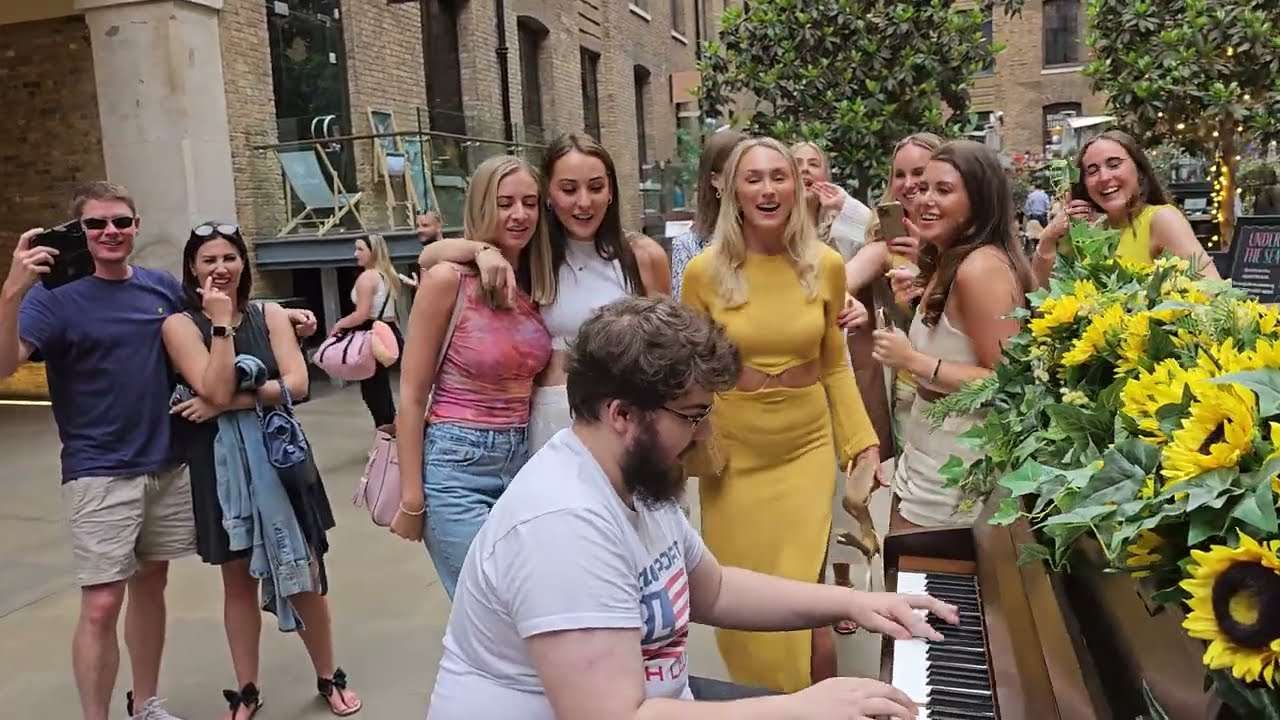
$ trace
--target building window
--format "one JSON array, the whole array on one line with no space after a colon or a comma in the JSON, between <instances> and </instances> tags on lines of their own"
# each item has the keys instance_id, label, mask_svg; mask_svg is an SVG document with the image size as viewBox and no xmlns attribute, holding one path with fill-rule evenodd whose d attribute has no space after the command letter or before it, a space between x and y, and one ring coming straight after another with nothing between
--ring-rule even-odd
<instances>
[{"instance_id":1,"label":"building window","mask_svg":"<svg viewBox=\"0 0 1280 720\"><path fill-rule=\"evenodd\" d=\"M647 97L650 86L650 72L647 68L637 65L634 69L635 103L635 110L637 141L637 156L642 174L648 162L647 143L647 125L646 121L647 111Z\"/></svg>"},{"instance_id":2,"label":"building window","mask_svg":"<svg viewBox=\"0 0 1280 720\"><path fill-rule=\"evenodd\" d=\"M985 17L982 28L983 36L986 46L989 52L993 50L994 46L994 36L993 7L989 5L985 7ZM987 65L980 72L980 74L989 74L994 72L996 60L993 53Z\"/></svg>"},{"instance_id":3,"label":"building window","mask_svg":"<svg viewBox=\"0 0 1280 720\"><path fill-rule=\"evenodd\" d=\"M685 3L684 0L671 0L670 4L672 20L672 30L681 35L686 35Z\"/></svg>"},{"instance_id":4,"label":"building window","mask_svg":"<svg viewBox=\"0 0 1280 720\"><path fill-rule=\"evenodd\" d=\"M531 142L540 143L544 141L544 127L540 64L542 45L548 34L546 28L533 18L522 17L518 19L518 44L521 79L523 117L526 139Z\"/></svg>"},{"instance_id":5,"label":"building window","mask_svg":"<svg viewBox=\"0 0 1280 720\"><path fill-rule=\"evenodd\" d=\"M1043 9L1043 25L1044 67L1075 64L1080 63L1081 9L1081 0L1044 0Z\"/></svg>"},{"instance_id":6,"label":"building window","mask_svg":"<svg viewBox=\"0 0 1280 720\"><path fill-rule=\"evenodd\" d=\"M584 128L596 141L601 141L601 134L599 100L599 85L598 78L600 55L585 48L580 48L582 94L584 109Z\"/></svg>"},{"instance_id":7,"label":"building window","mask_svg":"<svg viewBox=\"0 0 1280 720\"><path fill-rule=\"evenodd\" d=\"M1061 146L1068 122L1072 118L1080 116L1082 112L1082 107L1080 103L1068 102L1048 105L1043 108L1044 127L1043 131L1046 154L1050 154Z\"/></svg>"},{"instance_id":8,"label":"building window","mask_svg":"<svg viewBox=\"0 0 1280 720\"><path fill-rule=\"evenodd\" d=\"M461 3L457 0L426 0L422 5L422 20L428 94L428 112L432 130L461 134L467 134L463 100L458 23Z\"/></svg>"}]
</instances>

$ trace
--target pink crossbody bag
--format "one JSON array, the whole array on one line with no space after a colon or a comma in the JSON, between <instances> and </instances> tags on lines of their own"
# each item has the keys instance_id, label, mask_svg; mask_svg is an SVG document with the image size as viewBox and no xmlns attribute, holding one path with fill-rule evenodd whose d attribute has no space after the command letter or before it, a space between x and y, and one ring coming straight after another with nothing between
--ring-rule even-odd
<instances>
[{"instance_id":1,"label":"pink crossbody bag","mask_svg":"<svg viewBox=\"0 0 1280 720\"><path fill-rule=\"evenodd\" d=\"M353 498L353 505L366 507L374 524L380 527L390 527L398 511L401 495L401 480L396 439L382 430L378 430L363 474L358 483ZM462 295L465 281L460 280L449 323L437 357L434 378L438 376L462 310ZM429 397L428 409L432 403Z\"/></svg>"}]
</instances>

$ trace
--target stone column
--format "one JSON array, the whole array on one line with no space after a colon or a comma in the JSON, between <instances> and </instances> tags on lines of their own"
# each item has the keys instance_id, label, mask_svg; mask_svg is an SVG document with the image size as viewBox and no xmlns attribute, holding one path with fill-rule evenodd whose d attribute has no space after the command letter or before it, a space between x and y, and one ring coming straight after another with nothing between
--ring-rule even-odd
<instances>
[{"instance_id":1,"label":"stone column","mask_svg":"<svg viewBox=\"0 0 1280 720\"><path fill-rule=\"evenodd\" d=\"M107 179L128 186L138 202L142 225L133 259L140 265L180 272L182 250L192 225L208 219L235 220L235 203L218 18L224 0L75 0L76 9L83 11L90 31Z\"/></svg>"}]
</instances>

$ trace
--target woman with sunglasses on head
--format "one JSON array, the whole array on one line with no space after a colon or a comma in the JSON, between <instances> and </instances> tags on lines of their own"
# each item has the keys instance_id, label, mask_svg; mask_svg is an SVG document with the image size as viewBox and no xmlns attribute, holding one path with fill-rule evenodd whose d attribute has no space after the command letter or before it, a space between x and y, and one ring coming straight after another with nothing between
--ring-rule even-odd
<instances>
[{"instance_id":1,"label":"woman with sunglasses on head","mask_svg":"<svg viewBox=\"0 0 1280 720\"><path fill-rule=\"evenodd\" d=\"M447 594L452 599L466 553L495 503L529 456L528 428L534 379L548 365L552 341L535 302L546 298L551 282L551 259L536 170L519 158L501 155L484 161L472 176L465 204L464 232L469 241L486 245L480 255L499 255L516 271L517 279L504 307L496 307L474 273L461 273L450 263L438 263L423 275L410 318L410 336L401 371L401 404L397 442L401 484L400 509L392 523L391 532L414 542L423 539ZM456 317L451 339L449 326Z\"/></svg>"},{"instance_id":2,"label":"woman with sunglasses on head","mask_svg":"<svg viewBox=\"0 0 1280 720\"><path fill-rule=\"evenodd\" d=\"M837 322L846 297L843 263L838 253L820 243L807 213L799 168L787 148L772 138L754 138L738 144L725 166L725 192L712 245L688 264L681 299L723 325L741 353L743 367L736 389L717 395L711 428L713 453L725 459L718 473L700 475L702 531L709 548L726 563L768 574L810 582L818 581L828 546L837 461L842 468L852 461L879 464L877 444L848 363L844 335ZM717 630L717 643L734 682L785 692L796 691L811 685L812 632L757 633Z\"/></svg>"},{"instance_id":3,"label":"woman with sunglasses on head","mask_svg":"<svg viewBox=\"0 0 1280 720\"><path fill-rule=\"evenodd\" d=\"M565 370L566 349L582 323L600 306L630 294L670 294L671 275L666 254L660 244L644 235L624 231L617 200L619 188L613 161L603 146L586 135L571 133L560 136L547 147L542 171L547 187L548 224L551 254L551 284L544 298L537 298L544 322L552 337L552 358L537 380L529 426L530 454L570 423ZM516 279L508 260L497 253L485 252L485 245L470 238L463 240L441 239L424 250L432 263L447 261L478 264L483 287L509 299Z\"/></svg>"},{"instance_id":4,"label":"woman with sunglasses on head","mask_svg":"<svg viewBox=\"0 0 1280 720\"><path fill-rule=\"evenodd\" d=\"M1059 243L1066 235L1073 220L1093 221L1099 217L1105 217L1106 225L1122 232L1116 252L1118 259L1141 265L1150 265L1154 258L1165 252L1188 260L1205 278L1220 278L1216 268L1180 209L1174 204L1154 170L1152 164L1134 138L1120 130L1107 130L1084 144L1077 157L1076 163L1080 179L1072 189L1063 210L1056 213L1039 237L1032 265L1039 286L1046 287L1058 254Z\"/></svg>"},{"instance_id":5,"label":"woman with sunglasses on head","mask_svg":"<svg viewBox=\"0 0 1280 720\"><path fill-rule=\"evenodd\" d=\"M1018 321L1010 317L1014 309L1025 305L1025 294L1032 285L1031 272L1014 229L1014 207L1009 182L995 153L984 145L970 141L954 141L935 150L924 171L908 228L921 240L920 281L924 291L908 334L896 328L874 331L874 358L886 367L909 372L915 379L917 389L910 412L901 429L902 446L892 482L897 504L890 528L912 525L926 527L972 522L980 508L959 510L960 492L948 486L939 469L953 454L970 463L980 454L961 441L959 437L981 418L979 414L951 417L936 428L926 417L932 403L970 382L990 375L1002 356L1001 344L1018 331Z\"/></svg>"},{"instance_id":6,"label":"woman with sunglasses on head","mask_svg":"<svg viewBox=\"0 0 1280 720\"><path fill-rule=\"evenodd\" d=\"M723 168L731 152L746 136L738 131L726 128L710 136L705 142L700 157L697 181L697 202L692 229L672 239L670 258L673 297L680 298L683 275L688 262L706 248L714 234L719 213L723 191Z\"/></svg>"},{"instance_id":7,"label":"woman with sunglasses on head","mask_svg":"<svg viewBox=\"0 0 1280 720\"><path fill-rule=\"evenodd\" d=\"M183 253L183 287L188 310L167 318L163 327L164 344L177 373L195 397L176 396L173 413L182 418L179 435L189 466L199 554L204 562L220 566L224 590L224 622L238 689L223 691L231 708L227 720L247 720L264 705L258 687L261 611L258 598L260 577L267 583L263 595L284 631L297 629L310 656L317 676L317 689L334 715L347 716L361 710L361 700L347 685L346 674L335 664L324 557L328 550L326 533L335 523L323 485L314 474L314 458L302 460L312 480L299 484L286 479L265 457L260 411L306 398L309 389L306 365L286 312L277 305L248 302L252 279L247 247L236 225L207 223L193 229Z\"/></svg>"},{"instance_id":8,"label":"woman with sunglasses on head","mask_svg":"<svg viewBox=\"0 0 1280 720\"><path fill-rule=\"evenodd\" d=\"M351 291L351 299L355 306L352 312L337 321L331 331L331 336L354 330L368 330L376 320L387 324L394 335L398 346L402 351L404 343L397 323L397 299L401 296L402 286L399 276L391 263L388 245L381 235L372 234L355 240L354 254L357 264L362 270ZM376 362L374 375L360 382L361 395L372 416L376 428L393 433L396 413L390 380L390 368Z\"/></svg>"}]
</instances>

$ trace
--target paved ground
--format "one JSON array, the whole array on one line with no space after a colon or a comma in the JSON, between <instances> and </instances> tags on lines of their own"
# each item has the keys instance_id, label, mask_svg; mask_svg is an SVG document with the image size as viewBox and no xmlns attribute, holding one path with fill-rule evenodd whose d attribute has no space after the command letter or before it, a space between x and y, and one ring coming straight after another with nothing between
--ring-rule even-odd
<instances>
[{"instance_id":1,"label":"paved ground","mask_svg":"<svg viewBox=\"0 0 1280 720\"><path fill-rule=\"evenodd\" d=\"M368 416L355 389L317 388L318 398L300 408L299 414L317 450L317 457L339 524L330 536L333 549L328 559L338 658L365 699L365 709L358 717L375 720L423 717L437 668L449 604L422 546L401 542L374 526L348 500L362 468L369 441ZM70 637L79 606L58 490L58 439L48 407L0 406L0 452L4 501L0 506L0 703L4 717L78 719L79 707L70 670ZM234 683L221 622L221 588L217 571L192 559L175 563L170 571L168 641L160 686L171 710L188 720L216 720L225 708L219 690ZM315 695L313 672L299 640L276 632L272 619L264 620L261 684L267 704L260 716L272 720L295 720L331 717ZM842 675L873 674L877 665L879 638L861 634L839 640ZM696 674L725 677L709 629L696 627L691 644L691 668ZM124 718L123 696L128 684L127 662L124 658L111 718Z\"/></svg>"}]
</instances>

